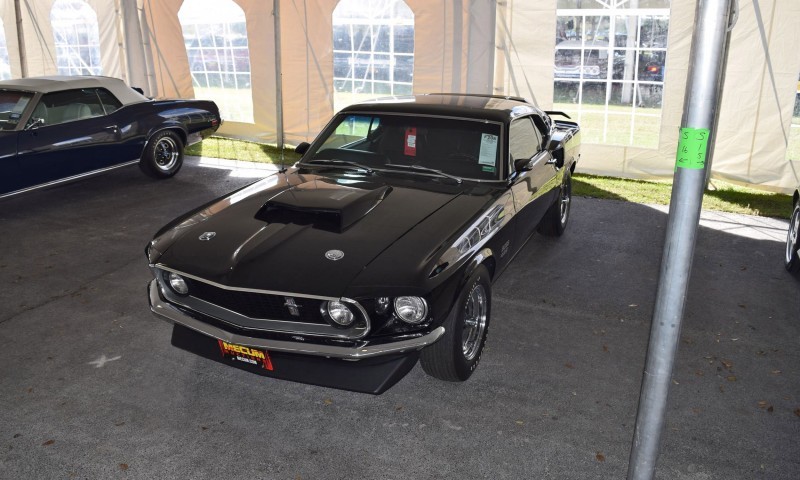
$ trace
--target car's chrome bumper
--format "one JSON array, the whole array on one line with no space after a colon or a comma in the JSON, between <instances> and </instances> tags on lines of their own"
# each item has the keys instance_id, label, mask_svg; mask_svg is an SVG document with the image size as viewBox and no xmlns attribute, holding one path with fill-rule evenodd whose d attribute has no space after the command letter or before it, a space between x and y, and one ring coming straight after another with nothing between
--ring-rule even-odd
<instances>
[{"instance_id":1,"label":"car's chrome bumper","mask_svg":"<svg viewBox=\"0 0 800 480\"><path fill-rule=\"evenodd\" d=\"M384 355L401 353L421 349L436 342L445 332L444 327L439 327L427 334L422 336L385 344L354 347L314 344L257 338L232 333L198 320L185 314L161 297L157 280L152 280L148 286L150 307L155 315L191 329L203 334L229 343L275 351L307 355L356 360Z\"/></svg>"}]
</instances>

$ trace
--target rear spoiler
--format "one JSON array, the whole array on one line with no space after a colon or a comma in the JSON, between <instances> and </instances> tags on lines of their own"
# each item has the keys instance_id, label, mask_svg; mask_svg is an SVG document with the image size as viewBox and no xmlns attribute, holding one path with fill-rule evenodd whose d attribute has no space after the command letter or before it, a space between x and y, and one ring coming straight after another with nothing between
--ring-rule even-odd
<instances>
[{"instance_id":1,"label":"rear spoiler","mask_svg":"<svg viewBox=\"0 0 800 480\"><path fill-rule=\"evenodd\" d=\"M560 111L545 111L544 113L548 114L550 116L562 116L566 118L571 120L570 116L564 112Z\"/></svg>"}]
</instances>

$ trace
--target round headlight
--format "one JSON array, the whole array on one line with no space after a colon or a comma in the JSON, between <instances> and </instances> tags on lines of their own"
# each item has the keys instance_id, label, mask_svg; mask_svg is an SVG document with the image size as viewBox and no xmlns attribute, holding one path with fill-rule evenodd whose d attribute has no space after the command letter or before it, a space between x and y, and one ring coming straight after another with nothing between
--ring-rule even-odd
<instances>
[{"instance_id":1,"label":"round headlight","mask_svg":"<svg viewBox=\"0 0 800 480\"><path fill-rule=\"evenodd\" d=\"M326 315L335 325L345 327L350 326L353 322L355 317L351 310L343 303L335 300L327 302L324 307Z\"/></svg>"},{"instance_id":2,"label":"round headlight","mask_svg":"<svg viewBox=\"0 0 800 480\"><path fill-rule=\"evenodd\" d=\"M175 292L181 295L185 295L188 294L188 287L184 279L180 275L171 272L168 276L169 285Z\"/></svg>"},{"instance_id":3,"label":"round headlight","mask_svg":"<svg viewBox=\"0 0 800 480\"><path fill-rule=\"evenodd\" d=\"M395 298L394 303L394 308L397 315L402 321L411 324L417 324L425 320L427 316L428 310L426 302L423 298L414 296L403 296Z\"/></svg>"}]
</instances>

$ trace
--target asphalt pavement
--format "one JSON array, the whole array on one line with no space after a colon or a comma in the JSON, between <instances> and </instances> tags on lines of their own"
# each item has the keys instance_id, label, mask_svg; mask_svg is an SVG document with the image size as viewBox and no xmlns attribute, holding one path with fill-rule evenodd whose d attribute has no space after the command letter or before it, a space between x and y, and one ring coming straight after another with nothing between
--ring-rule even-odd
<instances>
[{"instance_id":1,"label":"asphalt pavement","mask_svg":"<svg viewBox=\"0 0 800 480\"><path fill-rule=\"evenodd\" d=\"M480 367L466 384L449 384L427 377L419 366L381 397L264 378L192 355L170 345L171 326L149 313L145 287L150 278L143 249L158 228L181 213L265 174L247 164L190 159L176 178L153 182L132 166L79 182L0 201L0 479L617 479L626 474L667 218L666 209L619 201L575 198L567 232L559 240L535 235L495 284L489 339ZM783 271L782 258L787 221L706 212L699 234L656 475L657 479L800 479L800 282Z\"/></svg>"}]
</instances>

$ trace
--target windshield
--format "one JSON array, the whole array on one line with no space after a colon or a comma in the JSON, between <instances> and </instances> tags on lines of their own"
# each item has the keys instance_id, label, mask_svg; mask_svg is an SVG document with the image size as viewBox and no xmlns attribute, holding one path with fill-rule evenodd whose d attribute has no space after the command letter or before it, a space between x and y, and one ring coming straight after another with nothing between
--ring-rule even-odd
<instances>
[{"instance_id":1,"label":"windshield","mask_svg":"<svg viewBox=\"0 0 800 480\"><path fill-rule=\"evenodd\" d=\"M24 110L32 97L32 93L9 90L0 90L0 130L14 130L17 126Z\"/></svg>"},{"instance_id":2,"label":"windshield","mask_svg":"<svg viewBox=\"0 0 800 480\"><path fill-rule=\"evenodd\" d=\"M383 114L366 115L362 114L341 114L334 121L304 158L308 164L324 160L333 160L355 164L374 170L400 170L412 174L430 174L430 169L464 179L485 180L498 180L502 178L502 164L500 160L500 147L501 125L497 123L436 117Z\"/></svg>"}]
</instances>

